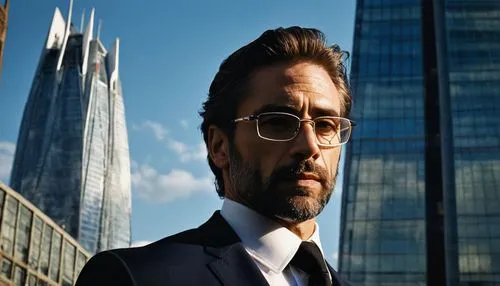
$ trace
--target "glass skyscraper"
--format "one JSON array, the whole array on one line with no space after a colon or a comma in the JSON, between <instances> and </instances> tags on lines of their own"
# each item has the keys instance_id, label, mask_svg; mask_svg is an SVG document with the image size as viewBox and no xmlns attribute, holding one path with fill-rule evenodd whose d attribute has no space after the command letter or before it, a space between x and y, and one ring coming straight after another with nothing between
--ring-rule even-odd
<instances>
[{"instance_id":1,"label":"glass skyscraper","mask_svg":"<svg viewBox=\"0 0 500 286\"><path fill-rule=\"evenodd\" d=\"M25 108L19 134L10 183L12 187L44 212L73 236L91 253L111 248L128 247L130 243L131 196L130 163L121 84L119 77L119 41L108 51L98 38L94 38L94 9L84 31L77 31L71 23L71 4L67 23L56 8Z\"/></svg>"},{"instance_id":2,"label":"glass skyscraper","mask_svg":"<svg viewBox=\"0 0 500 286\"><path fill-rule=\"evenodd\" d=\"M339 271L356 285L500 285L500 2L496 0L397 0L357 0L351 79L354 100L353 117L358 123L347 149L342 206Z\"/></svg>"}]
</instances>

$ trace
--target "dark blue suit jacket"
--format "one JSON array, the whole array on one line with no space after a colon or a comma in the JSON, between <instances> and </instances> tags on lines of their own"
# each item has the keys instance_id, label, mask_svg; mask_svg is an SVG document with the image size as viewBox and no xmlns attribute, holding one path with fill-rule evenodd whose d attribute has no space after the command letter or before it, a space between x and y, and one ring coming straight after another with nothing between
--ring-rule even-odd
<instances>
[{"instance_id":1,"label":"dark blue suit jacket","mask_svg":"<svg viewBox=\"0 0 500 286\"><path fill-rule=\"evenodd\" d=\"M118 249L101 252L90 259L83 269L78 278L75 286L102 285L152 285L269 285L252 259L246 251L237 235L217 211L209 220L198 228L185 231L181 233L168 237L146 246L137 248ZM333 285L345 286L350 284L341 279L337 272L329 266L334 281Z\"/></svg>"}]
</instances>

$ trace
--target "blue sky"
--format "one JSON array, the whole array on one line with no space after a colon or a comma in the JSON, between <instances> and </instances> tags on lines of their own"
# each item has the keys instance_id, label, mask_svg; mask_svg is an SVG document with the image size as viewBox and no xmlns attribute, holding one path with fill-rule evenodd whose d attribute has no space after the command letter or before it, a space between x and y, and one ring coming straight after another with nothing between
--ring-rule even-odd
<instances>
[{"instance_id":1,"label":"blue sky","mask_svg":"<svg viewBox=\"0 0 500 286\"><path fill-rule=\"evenodd\" d=\"M296 25L318 28L326 34L329 42L339 44L344 50L351 51L354 20L354 0L327 0L231 1L227 0L199 1L173 1L75 0L73 22L79 29L81 16L85 8L85 23L93 6L96 10L96 19L102 19L101 39L108 48L116 37L120 37L120 75L123 87L131 157L133 190L132 231L133 242L152 241L188 228L195 227L204 221L223 203L217 196L212 185L213 177L206 162L199 125L201 121L197 113L221 61L236 49L259 36L266 29ZM67 18L69 0L45 0L41 1L12 1L0 88L0 106L2 111L0 123L0 180L7 183L19 127L36 66L56 5ZM323 247L329 261L335 264L334 258L338 243L338 222L341 192L337 191L330 203L319 218Z\"/></svg>"}]
</instances>

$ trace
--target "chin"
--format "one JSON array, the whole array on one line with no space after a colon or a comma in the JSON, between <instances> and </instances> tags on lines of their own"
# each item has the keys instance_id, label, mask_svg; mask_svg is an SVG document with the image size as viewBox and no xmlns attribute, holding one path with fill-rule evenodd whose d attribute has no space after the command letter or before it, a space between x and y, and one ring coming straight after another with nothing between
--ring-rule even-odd
<instances>
[{"instance_id":1,"label":"chin","mask_svg":"<svg viewBox=\"0 0 500 286\"><path fill-rule=\"evenodd\" d=\"M273 211L273 215L278 218L289 222L293 222L298 223L306 221L315 218L322 210L324 206L316 199L309 196L299 195L297 196L290 196L287 200L277 204L274 204Z\"/></svg>"},{"instance_id":2,"label":"chin","mask_svg":"<svg viewBox=\"0 0 500 286\"><path fill-rule=\"evenodd\" d=\"M291 183L280 185L274 190L285 199L291 200L293 199L297 199L301 201L307 199L311 199L315 200L316 197L320 196L323 189L319 186L306 184L306 185L297 184Z\"/></svg>"}]
</instances>

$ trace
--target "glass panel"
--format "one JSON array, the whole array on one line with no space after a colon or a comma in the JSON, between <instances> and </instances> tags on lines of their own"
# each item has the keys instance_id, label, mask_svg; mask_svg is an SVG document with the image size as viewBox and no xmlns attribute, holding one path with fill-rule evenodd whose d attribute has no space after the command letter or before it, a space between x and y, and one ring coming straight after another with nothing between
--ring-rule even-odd
<instances>
[{"instance_id":1,"label":"glass panel","mask_svg":"<svg viewBox=\"0 0 500 286\"><path fill-rule=\"evenodd\" d=\"M36 276L30 273L29 275L28 284L30 286L36 286L37 279Z\"/></svg>"},{"instance_id":2,"label":"glass panel","mask_svg":"<svg viewBox=\"0 0 500 286\"><path fill-rule=\"evenodd\" d=\"M25 269L18 265L15 266L14 277L14 284L17 286L24 286L26 281L26 269Z\"/></svg>"},{"instance_id":3,"label":"glass panel","mask_svg":"<svg viewBox=\"0 0 500 286\"><path fill-rule=\"evenodd\" d=\"M45 280L39 279L37 282L37 286L48 286L48 284Z\"/></svg>"},{"instance_id":4,"label":"glass panel","mask_svg":"<svg viewBox=\"0 0 500 286\"><path fill-rule=\"evenodd\" d=\"M30 235L32 216L33 214L31 210L22 205L21 205L19 221L17 231L16 246L15 253L15 257L19 259L24 262L27 262L28 254L29 237Z\"/></svg>"},{"instance_id":5,"label":"glass panel","mask_svg":"<svg viewBox=\"0 0 500 286\"><path fill-rule=\"evenodd\" d=\"M50 277L53 281L58 282L59 282L60 259L61 257L61 235L58 233L54 231L53 234L53 238L51 251L50 262Z\"/></svg>"},{"instance_id":6,"label":"glass panel","mask_svg":"<svg viewBox=\"0 0 500 286\"><path fill-rule=\"evenodd\" d=\"M40 251L40 247L42 239L42 231L43 223L41 219L39 217L35 216L34 220L34 224L31 242L29 261L29 265L31 269L37 270L38 268L39 259Z\"/></svg>"},{"instance_id":7,"label":"glass panel","mask_svg":"<svg viewBox=\"0 0 500 286\"><path fill-rule=\"evenodd\" d=\"M12 270L12 262L8 259L4 258L2 260L2 264L1 273L0 275L9 279L13 276L11 276Z\"/></svg>"},{"instance_id":8,"label":"glass panel","mask_svg":"<svg viewBox=\"0 0 500 286\"><path fill-rule=\"evenodd\" d=\"M78 250L78 254L76 263L75 272L76 276L78 276L85 264L87 259L86 258L84 254L79 251Z\"/></svg>"},{"instance_id":9,"label":"glass panel","mask_svg":"<svg viewBox=\"0 0 500 286\"><path fill-rule=\"evenodd\" d=\"M40 272L48 276L49 263L49 259L51 243L52 233L53 231L51 227L47 225L44 226L42 241L41 245L40 262Z\"/></svg>"},{"instance_id":10,"label":"glass panel","mask_svg":"<svg viewBox=\"0 0 500 286\"><path fill-rule=\"evenodd\" d=\"M1 221L3 212L3 208L4 204L5 193L4 191L0 189L0 223ZM1 228L0 231L1 233Z\"/></svg>"},{"instance_id":11,"label":"glass panel","mask_svg":"<svg viewBox=\"0 0 500 286\"><path fill-rule=\"evenodd\" d=\"M2 239L1 246L3 250L8 254L13 255L13 243L15 231L15 226L17 221L17 217L18 201L14 198L8 195L5 204L5 216L2 222Z\"/></svg>"},{"instance_id":12,"label":"glass panel","mask_svg":"<svg viewBox=\"0 0 500 286\"><path fill-rule=\"evenodd\" d=\"M75 247L65 240L64 242L64 246L63 277L63 284L68 283L67 285L71 285L73 284L73 280L75 256Z\"/></svg>"}]
</instances>

